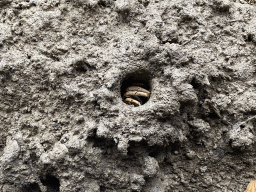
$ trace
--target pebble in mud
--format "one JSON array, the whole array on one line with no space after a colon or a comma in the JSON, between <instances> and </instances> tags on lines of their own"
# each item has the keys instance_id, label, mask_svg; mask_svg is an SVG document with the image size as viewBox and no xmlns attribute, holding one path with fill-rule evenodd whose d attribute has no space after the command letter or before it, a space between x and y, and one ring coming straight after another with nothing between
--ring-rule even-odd
<instances>
[{"instance_id":1,"label":"pebble in mud","mask_svg":"<svg viewBox=\"0 0 256 192\"><path fill-rule=\"evenodd\" d=\"M195 158L196 157L196 153L194 151L190 151L186 153L186 157L191 160Z\"/></svg>"}]
</instances>

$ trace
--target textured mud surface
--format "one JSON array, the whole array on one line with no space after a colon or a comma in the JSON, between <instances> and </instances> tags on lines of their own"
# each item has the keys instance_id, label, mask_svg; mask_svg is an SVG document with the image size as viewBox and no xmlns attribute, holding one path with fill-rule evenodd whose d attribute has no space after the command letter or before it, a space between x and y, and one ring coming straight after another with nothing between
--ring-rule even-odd
<instances>
[{"instance_id":1,"label":"textured mud surface","mask_svg":"<svg viewBox=\"0 0 256 192\"><path fill-rule=\"evenodd\" d=\"M256 7L244 1L212 0L169 1L153 0L80 0L76 1L68 0L0 0L0 120L0 192L112 192L143 191L162 192L205 191L242 192L250 181L256 178L255 144L256 124L256 49ZM123 95L125 88L134 83L144 83L152 93L149 99L143 106L135 107L123 103Z\"/></svg>"}]
</instances>

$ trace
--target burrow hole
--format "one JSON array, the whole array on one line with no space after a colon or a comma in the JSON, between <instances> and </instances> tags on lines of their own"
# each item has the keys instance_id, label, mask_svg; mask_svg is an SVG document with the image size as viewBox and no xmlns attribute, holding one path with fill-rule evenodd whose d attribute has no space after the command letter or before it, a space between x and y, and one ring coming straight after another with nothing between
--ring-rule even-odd
<instances>
[{"instance_id":1,"label":"burrow hole","mask_svg":"<svg viewBox=\"0 0 256 192\"><path fill-rule=\"evenodd\" d=\"M21 191L24 192L41 192L40 188L37 183L32 183L30 184L29 184L25 186L22 187Z\"/></svg>"},{"instance_id":2,"label":"burrow hole","mask_svg":"<svg viewBox=\"0 0 256 192\"><path fill-rule=\"evenodd\" d=\"M123 80L121 84L121 93L122 99L126 104L135 106L139 106L144 104L149 100L151 92L151 76L149 72L145 71L140 71L138 72L134 72L127 75L126 76ZM125 96L125 93L128 93L127 88L131 87L132 86L136 86L145 89L150 92L149 96L148 97L140 96L136 95L138 94L137 92L135 95L129 96ZM140 105L134 104L137 103L138 103L139 101ZM129 101L125 100L129 97ZM141 91L136 91L139 92ZM129 102L130 101L132 102Z\"/></svg>"},{"instance_id":3,"label":"burrow hole","mask_svg":"<svg viewBox=\"0 0 256 192\"><path fill-rule=\"evenodd\" d=\"M44 176L46 177L40 178L40 179L43 185L47 187L47 192L58 192L60 191L59 187L60 189L60 185L59 178L58 180L55 176L49 175Z\"/></svg>"}]
</instances>

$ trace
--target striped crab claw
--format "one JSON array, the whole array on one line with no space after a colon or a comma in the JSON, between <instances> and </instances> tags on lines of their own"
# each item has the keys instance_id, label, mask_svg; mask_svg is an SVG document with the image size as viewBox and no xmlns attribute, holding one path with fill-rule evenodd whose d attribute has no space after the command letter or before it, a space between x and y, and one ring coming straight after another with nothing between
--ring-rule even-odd
<instances>
[{"instance_id":1,"label":"striped crab claw","mask_svg":"<svg viewBox=\"0 0 256 192\"><path fill-rule=\"evenodd\" d=\"M124 95L125 98L124 102L130 105L139 106L143 105L141 104L143 103L141 98L139 97L149 98L150 94L150 91L147 90L139 86L131 86L126 89L126 93Z\"/></svg>"}]
</instances>

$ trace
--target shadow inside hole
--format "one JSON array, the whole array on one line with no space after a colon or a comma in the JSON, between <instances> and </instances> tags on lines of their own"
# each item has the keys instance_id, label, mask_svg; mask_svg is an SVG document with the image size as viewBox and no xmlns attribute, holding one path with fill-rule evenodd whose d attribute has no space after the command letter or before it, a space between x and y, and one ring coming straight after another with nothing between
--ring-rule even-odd
<instances>
[{"instance_id":1,"label":"shadow inside hole","mask_svg":"<svg viewBox=\"0 0 256 192\"><path fill-rule=\"evenodd\" d=\"M219 119L220 118L217 113L213 112L209 113L208 117L212 119Z\"/></svg>"},{"instance_id":2,"label":"shadow inside hole","mask_svg":"<svg viewBox=\"0 0 256 192\"><path fill-rule=\"evenodd\" d=\"M47 187L47 192L58 192L60 191L59 187L60 189L60 184L59 180L55 177L50 175L46 175L46 177L42 178L40 178L41 181L43 185Z\"/></svg>"},{"instance_id":3,"label":"shadow inside hole","mask_svg":"<svg viewBox=\"0 0 256 192\"><path fill-rule=\"evenodd\" d=\"M28 185L27 185L23 187L22 187L21 191L24 192L41 192L40 188L37 183L33 183Z\"/></svg>"},{"instance_id":4,"label":"shadow inside hole","mask_svg":"<svg viewBox=\"0 0 256 192\"><path fill-rule=\"evenodd\" d=\"M151 84L150 86L151 79L151 75L147 72L137 72L129 74L123 79L121 86L121 95L124 102L125 99L124 94L126 93L126 89L131 86L138 86L145 89L149 91L151 91ZM139 97L140 100L142 105L146 103L149 99L150 98L144 97Z\"/></svg>"}]
</instances>

